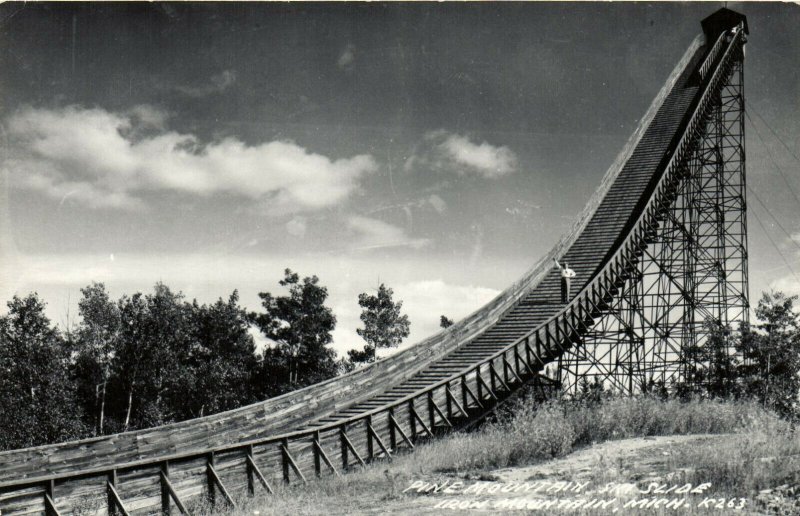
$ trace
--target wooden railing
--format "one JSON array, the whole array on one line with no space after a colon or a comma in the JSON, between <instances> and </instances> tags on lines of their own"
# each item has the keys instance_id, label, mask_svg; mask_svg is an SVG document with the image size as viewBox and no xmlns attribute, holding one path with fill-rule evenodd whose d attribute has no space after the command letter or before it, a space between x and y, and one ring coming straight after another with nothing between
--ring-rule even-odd
<instances>
[{"instance_id":1,"label":"wooden railing","mask_svg":"<svg viewBox=\"0 0 800 516\"><path fill-rule=\"evenodd\" d=\"M733 37L709 80L663 173L628 234L605 265L562 311L494 355L422 390L396 401L333 424L191 452L128 462L115 467L90 468L29 479L19 479L0 484L0 507L6 515L21 507L27 512L59 513L59 502L65 499L67 506L74 507L84 499L104 498L107 511L125 514L160 506L165 514L176 508L181 513L191 513L191 503L205 494L213 504L235 506L236 494L243 491L253 494L259 490L272 491L271 479L290 483L307 481L306 475L334 475L377 459L390 459L400 449L413 449L416 442L484 415L519 387L537 378L543 367L569 349L605 310L636 266L644 248L655 233L661 213L673 202L687 169L686 164L701 133L714 97L718 93L742 42L740 29Z\"/></svg>"}]
</instances>

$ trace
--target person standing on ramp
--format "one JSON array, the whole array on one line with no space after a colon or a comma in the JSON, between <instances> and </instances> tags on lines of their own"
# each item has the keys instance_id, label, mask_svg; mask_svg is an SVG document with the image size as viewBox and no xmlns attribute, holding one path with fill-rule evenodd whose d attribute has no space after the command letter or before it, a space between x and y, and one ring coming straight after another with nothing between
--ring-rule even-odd
<instances>
[{"instance_id":1,"label":"person standing on ramp","mask_svg":"<svg viewBox=\"0 0 800 516\"><path fill-rule=\"evenodd\" d=\"M576 275L575 271L569 268L568 264L566 261L563 266L554 258L555 265L560 269L561 275L561 302L564 304L568 303L570 298L571 283L571 279L575 277Z\"/></svg>"}]
</instances>

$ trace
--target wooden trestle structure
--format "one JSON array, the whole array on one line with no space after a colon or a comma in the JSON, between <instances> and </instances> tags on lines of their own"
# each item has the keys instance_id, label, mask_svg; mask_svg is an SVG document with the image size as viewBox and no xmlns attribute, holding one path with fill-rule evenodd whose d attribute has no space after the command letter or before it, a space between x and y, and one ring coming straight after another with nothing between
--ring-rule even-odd
<instances>
[{"instance_id":1,"label":"wooden trestle structure","mask_svg":"<svg viewBox=\"0 0 800 516\"><path fill-rule=\"evenodd\" d=\"M305 482L316 476L336 475L376 459L389 459L400 449L412 449L418 441L479 420L527 384L575 389L579 380L593 375L627 393L657 382L685 381L689 370L681 348L704 341L708 321L723 325L748 319L742 71L747 28L745 17L724 8L702 22L705 33L693 41L571 230L532 270L489 304L448 329L400 353L349 374L264 402L208 417L145 430L0 453L0 509L3 515L35 513L61 514L86 506L98 513L192 512L192 504L206 497L216 504L234 504L240 494L269 490L279 482ZM559 272L553 266L554 257L576 270L570 302L561 303Z\"/></svg>"}]
</instances>

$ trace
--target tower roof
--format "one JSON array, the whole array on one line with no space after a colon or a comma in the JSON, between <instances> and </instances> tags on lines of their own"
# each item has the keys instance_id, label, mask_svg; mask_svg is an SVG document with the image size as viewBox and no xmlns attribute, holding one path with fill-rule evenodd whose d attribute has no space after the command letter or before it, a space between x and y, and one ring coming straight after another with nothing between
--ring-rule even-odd
<instances>
[{"instance_id":1,"label":"tower roof","mask_svg":"<svg viewBox=\"0 0 800 516\"><path fill-rule=\"evenodd\" d=\"M749 30L746 17L742 14L727 8L721 8L701 21L702 28L707 37L712 40L716 38L720 33L730 29L742 22L745 34L749 34Z\"/></svg>"}]
</instances>

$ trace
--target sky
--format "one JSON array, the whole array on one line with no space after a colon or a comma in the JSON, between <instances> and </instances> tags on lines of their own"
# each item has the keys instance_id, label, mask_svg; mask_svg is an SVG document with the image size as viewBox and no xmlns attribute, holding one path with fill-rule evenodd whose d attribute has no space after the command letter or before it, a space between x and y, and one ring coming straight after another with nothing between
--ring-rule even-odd
<instances>
[{"instance_id":1,"label":"sky","mask_svg":"<svg viewBox=\"0 0 800 516\"><path fill-rule=\"evenodd\" d=\"M381 282L394 289L411 321L410 345L437 331L440 314L456 320L479 308L527 271L570 226L701 26L699 22L723 3L458 3L408 4L180 3L148 4L0 3L0 110L0 298L36 292L48 303L48 315L63 328L76 323L80 288L94 281L104 282L113 296L151 290L158 280L200 302L212 302L237 288L247 309L259 310L258 292L284 293L278 283L287 267L304 276L315 274L330 293L329 303L338 319L334 346L340 353L360 346L358 293L375 291ZM800 6L774 3L728 3L748 17L750 31L745 68L747 183L761 202L749 202L751 298L770 288L800 294L800 78Z\"/></svg>"}]
</instances>

